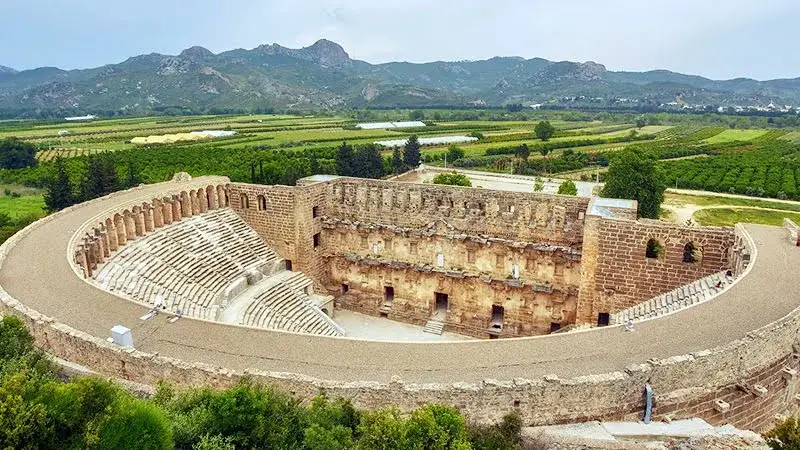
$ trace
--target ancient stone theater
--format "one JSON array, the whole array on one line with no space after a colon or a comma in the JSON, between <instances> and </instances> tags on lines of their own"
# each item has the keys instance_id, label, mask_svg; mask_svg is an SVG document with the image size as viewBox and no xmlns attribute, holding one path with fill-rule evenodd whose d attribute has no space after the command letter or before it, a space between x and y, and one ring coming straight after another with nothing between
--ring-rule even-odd
<instances>
[{"instance_id":1,"label":"ancient stone theater","mask_svg":"<svg viewBox=\"0 0 800 450\"><path fill-rule=\"evenodd\" d=\"M788 219L783 228L740 224L732 228L688 227L637 218L635 201L576 197L317 175L298 181L296 186L270 186L234 183L223 177L177 177L173 181L130 189L68 208L32 224L0 246L0 312L24 317L39 346L72 367L150 387L162 379L184 386L229 386L246 375L308 399L323 391L367 408L394 404L406 411L430 402L453 404L475 422L490 422L516 410L528 425L604 420L703 418L712 423L761 430L798 406L800 303L798 227ZM399 327L404 330L404 338L382 336Z\"/></svg>"}]
</instances>

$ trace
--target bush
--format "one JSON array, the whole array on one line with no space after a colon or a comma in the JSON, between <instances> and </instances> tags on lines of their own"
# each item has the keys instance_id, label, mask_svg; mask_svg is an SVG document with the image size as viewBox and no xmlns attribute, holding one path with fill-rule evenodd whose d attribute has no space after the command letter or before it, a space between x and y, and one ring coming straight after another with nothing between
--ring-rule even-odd
<instances>
[{"instance_id":1,"label":"bush","mask_svg":"<svg viewBox=\"0 0 800 450\"><path fill-rule=\"evenodd\" d=\"M99 426L96 435L90 437L89 441L90 447L100 449L131 449L154 450L169 449L174 448L170 424L162 411L153 403L137 400L130 400L117 403L113 413L103 420Z\"/></svg>"},{"instance_id":2,"label":"bush","mask_svg":"<svg viewBox=\"0 0 800 450\"><path fill-rule=\"evenodd\" d=\"M4 316L0 321L0 367L2 367L3 361L18 359L34 351L33 343L33 339L21 319L15 316Z\"/></svg>"},{"instance_id":3,"label":"bush","mask_svg":"<svg viewBox=\"0 0 800 450\"><path fill-rule=\"evenodd\" d=\"M572 180L566 180L561 183L558 189L557 193L561 195L565 195L576 196L577 194L577 188L575 184Z\"/></svg>"},{"instance_id":4,"label":"bush","mask_svg":"<svg viewBox=\"0 0 800 450\"><path fill-rule=\"evenodd\" d=\"M490 426L483 426L475 425L470 427L469 432L469 438L472 444L473 450L515 450L521 448L522 440L521 435L522 421L518 414L509 414L504 416L501 422Z\"/></svg>"},{"instance_id":5,"label":"bush","mask_svg":"<svg viewBox=\"0 0 800 450\"><path fill-rule=\"evenodd\" d=\"M470 187L472 186L471 182L465 175L457 173L443 173L436 175L433 179L433 184L445 185L449 185Z\"/></svg>"},{"instance_id":6,"label":"bush","mask_svg":"<svg viewBox=\"0 0 800 450\"><path fill-rule=\"evenodd\" d=\"M764 434L765 439L770 448L777 450L793 450L800 449L800 422L796 416L792 416L780 422L771 430Z\"/></svg>"},{"instance_id":7,"label":"bush","mask_svg":"<svg viewBox=\"0 0 800 450\"><path fill-rule=\"evenodd\" d=\"M448 149L447 154L447 158L450 162L454 162L458 160L464 158L465 154L464 150L460 148L455 145L451 145Z\"/></svg>"}]
</instances>

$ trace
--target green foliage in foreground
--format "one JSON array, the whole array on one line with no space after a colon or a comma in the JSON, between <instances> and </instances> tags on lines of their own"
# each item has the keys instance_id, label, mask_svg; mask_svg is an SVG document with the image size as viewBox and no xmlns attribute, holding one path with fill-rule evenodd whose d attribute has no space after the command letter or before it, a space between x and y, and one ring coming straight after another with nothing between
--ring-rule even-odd
<instances>
[{"instance_id":1,"label":"green foliage in foreground","mask_svg":"<svg viewBox=\"0 0 800 450\"><path fill-rule=\"evenodd\" d=\"M775 450L795 450L800 449L800 421L795 415L780 422L771 430L763 435L768 445Z\"/></svg>"},{"instance_id":2,"label":"green foliage in foreground","mask_svg":"<svg viewBox=\"0 0 800 450\"><path fill-rule=\"evenodd\" d=\"M471 187L472 185L471 181L465 175L457 173L442 173L435 176L432 180L433 184L446 185L460 186Z\"/></svg>"},{"instance_id":3,"label":"green foliage in foreground","mask_svg":"<svg viewBox=\"0 0 800 450\"><path fill-rule=\"evenodd\" d=\"M21 321L12 315L0 319L0 448L53 449L143 449L230 450L239 448L330 450L351 449L511 450L521 448L521 422L517 416L508 415L499 423L489 426L469 425L458 411L449 406L430 404L405 416L392 407L369 412L358 410L347 400L329 398L322 393L307 407L292 395L246 380L229 389L217 390L206 388L177 391L169 384L160 384L153 400L139 399L110 382L96 378L83 378L65 383L58 378L56 368L45 355L34 347L32 338Z\"/></svg>"}]
</instances>

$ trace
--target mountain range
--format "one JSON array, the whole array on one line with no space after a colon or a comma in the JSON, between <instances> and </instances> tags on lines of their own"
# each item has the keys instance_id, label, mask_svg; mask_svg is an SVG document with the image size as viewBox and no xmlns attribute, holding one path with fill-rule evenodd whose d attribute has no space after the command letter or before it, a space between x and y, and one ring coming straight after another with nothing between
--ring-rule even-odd
<instances>
[{"instance_id":1,"label":"mountain range","mask_svg":"<svg viewBox=\"0 0 800 450\"><path fill-rule=\"evenodd\" d=\"M66 70L50 67L19 71L0 65L0 114L7 116L26 116L85 113L106 114L144 114L172 109L185 112L281 110L286 109L310 110L373 107L487 106L578 103L599 106L679 104L719 106L779 104L792 105L800 103L800 78L763 81L742 78L720 81L663 70L643 72L614 72L595 62L555 62L539 58L499 57L477 61L415 63L399 62L373 64L353 59L339 44L323 39L308 47L293 50L279 45L262 45L250 50L238 49L216 54L202 47L191 47L174 56L154 53L131 57L123 62L90 69Z\"/></svg>"}]
</instances>

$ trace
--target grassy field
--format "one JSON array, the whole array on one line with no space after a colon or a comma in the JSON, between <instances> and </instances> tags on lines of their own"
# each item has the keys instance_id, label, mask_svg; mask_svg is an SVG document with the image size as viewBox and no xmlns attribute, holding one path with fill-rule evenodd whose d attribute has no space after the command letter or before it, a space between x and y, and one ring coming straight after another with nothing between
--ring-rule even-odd
<instances>
[{"instance_id":1,"label":"grassy field","mask_svg":"<svg viewBox=\"0 0 800 450\"><path fill-rule=\"evenodd\" d=\"M18 197L12 197L4 195L0 196L0 213L6 213L14 219L29 216L44 216L45 214L43 209L45 205L43 195L39 194L37 195L29 195Z\"/></svg>"},{"instance_id":2,"label":"grassy field","mask_svg":"<svg viewBox=\"0 0 800 450\"><path fill-rule=\"evenodd\" d=\"M706 226L732 226L740 222L777 226L781 226L784 218L788 217L796 222L800 222L800 213L785 212L742 208L721 208L717 209L708 209L697 211L693 216L694 220L700 224Z\"/></svg>"},{"instance_id":3,"label":"grassy field","mask_svg":"<svg viewBox=\"0 0 800 450\"><path fill-rule=\"evenodd\" d=\"M680 194L668 192L665 195L665 204L672 205L684 205L691 204L701 206L714 206L749 207L773 209L778 209L788 211L800 212L800 202L784 202L755 199L736 198L719 196L703 196Z\"/></svg>"},{"instance_id":4,"label":"grassy field","mask_svg":"<svg viewBox=\"0 0 800 450\"><path fill-rule=\"evenodd\" d=\"M753 130L748 129L746 130L730 129L705 140L705 142L712 144L717 143L737 141L748 141L764 135L768 130L753 129Z\"/></svg>"}]
</instances>

